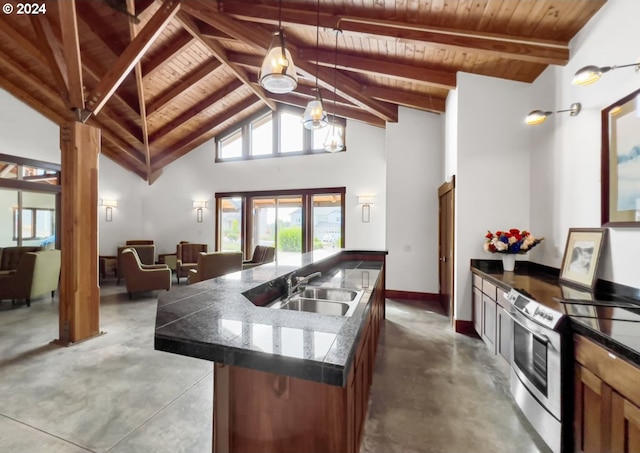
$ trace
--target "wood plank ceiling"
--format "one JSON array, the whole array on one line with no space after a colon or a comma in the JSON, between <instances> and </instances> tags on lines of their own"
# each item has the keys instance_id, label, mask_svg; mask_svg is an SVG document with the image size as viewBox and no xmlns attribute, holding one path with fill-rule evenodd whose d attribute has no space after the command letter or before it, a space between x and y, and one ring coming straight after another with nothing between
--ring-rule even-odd
<instances>
[{"instance_id":1,"label":"wood plank ceiling","mask_svg":"<svg viewBox=\"0 0 640 453\"><path fill-rule=\"evenodd\" d=\"M17 15L18 3L13 1L14 13L0 15L0 86L58 124L79 119L102 129L103 154L151 183L159 176L162 168L211 138L262 110L285 104L304 107L312 95L316 73L327 111L333 114L334 87L336 95L336 115L382 127L397 120L399 105L442 114L448 92L456 87L456 73L460 71L531 83L549 64L564 65L570 59L568 43L607 0L319 0L304 0L283 0L280 10L278 0L241 1L187 0L46 0L46 14ZM280 20L299 75L298 87L293 93L278 95L263 90L257 83L258 69Z\"/></svg>"}]
</instances>

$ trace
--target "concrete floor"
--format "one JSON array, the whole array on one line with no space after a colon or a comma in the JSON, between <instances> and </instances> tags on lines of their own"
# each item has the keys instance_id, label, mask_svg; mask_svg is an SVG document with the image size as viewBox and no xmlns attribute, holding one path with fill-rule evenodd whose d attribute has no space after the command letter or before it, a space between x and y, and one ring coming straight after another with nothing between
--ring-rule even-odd
<instances>
[{"instance_id":1,"label":"concrete floor","mask_svg":"<svg viewBox=\"0 0 640 453\"><path fill-rule=\"evenodd\" d=\"M101 328L106 334L70 347L59 347L49 343L58 336L58 301L45 298L33 301L30 308L5 301L0 302L0 453L148 453L203 453L211 451L212 396L212 365L208 362L156 351L152 348L156 301L153 293L129 302L123 287L108 281L102 288L101 309ZM381 338L361 452L547 452L546 448L519 415L508 390L508 382L494 358L490 357L480 340L453 334L444 315L412 303L388 300L386 321Z\"/></svg>"}]
</instances>

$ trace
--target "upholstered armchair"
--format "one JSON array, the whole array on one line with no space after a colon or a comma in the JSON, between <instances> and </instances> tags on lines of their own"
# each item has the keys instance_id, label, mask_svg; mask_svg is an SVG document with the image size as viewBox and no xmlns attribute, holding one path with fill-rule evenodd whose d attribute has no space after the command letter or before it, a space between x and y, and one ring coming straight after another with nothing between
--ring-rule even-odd
<instances>
[{"instance_id":1,"label":"upholstered armchair","mask_svg":"<svg viewBox=\"0 0 640 453\"><path fill-rule=\"evenodd\" d=\"M0 274L7 274L16 271L24 254L43 250L43 248L39 246L13 246L0 249Z\"/></svg>"},{"instance_id":2,"label":"upholstered armchair","mask_svg":"<svg viewBox=\"0 0 640 453\"><path fill-rule=\"evenodd\" d=\"M274 261L275 253L275 247L258 245L255 248L251 259L243 261L242 269L247 269L261 265L267 263Z\"/></svg>"},{"instance_id":3,"label":"upholstered armchair","mask_svg":"<svg viewBox=\"0 0 640 453\"><path fill-rule=\"evenodd\" d=\"M30 306L31 300L44 295L50 292L53 298L59 282L61 263L61 257L60 250L43 250L35 252L29 252L22 254L20 261L15 271L0 274L0 300L7 299L15 300L18 299L25 299L27 306Z\"/></svg>"},{"instance_id":4,"label":"upholstered armchair","mask_svg":"<svg viewBox=\"0 0 640 453\"><path fill-rule=\"evenodd\" d=\"M117 284L119 284L121 279L127 277L124 277L122 259L122 253L125 249L130 248L135 249L138 257L142 264L149 265L155 264L155 245L151 244L141 244L137 245L131 245L119 246L117 249Z\"/></svg>"},{"instance_id":5,"label":"upholstered armchair","mask_svg":"<svg viewBox=\"0 0 640 453\"><path fill-rule=\"evenodd\" d=\"M130 248L125 248L121 254L122 270L130 300L133 293L163 289L168 291L171 287L171 270L165 264L151 265L147 265L143 264L138 256L136 249Z\"/></svg>"},{"instance_id":6,"label":"upholstered armchair","mask_svg":"<svg viewBox=\"0 0 640 453\"><path fill-rule=\"evenodd\" d=\"M201 252L207 252L208 247L207 244L187 243L181 243L177 245L176 258L176 276L178 284L180 283L180 277L188 277L191 269L196 269L197 267L198 257Z\"/></svg>"},{"instance_id":7,"label":"upholstered armchair","mask_svg":"<svg viewBox=\"0 0 640 453\"><path fill-rule=\"evenodd\" d=\"M242 270L242 252L222 252L200 253L198 257L197 265L197 269L191 269L188 278L190 284L210 279L234 272Z\"/></svg>"}]
</instances>

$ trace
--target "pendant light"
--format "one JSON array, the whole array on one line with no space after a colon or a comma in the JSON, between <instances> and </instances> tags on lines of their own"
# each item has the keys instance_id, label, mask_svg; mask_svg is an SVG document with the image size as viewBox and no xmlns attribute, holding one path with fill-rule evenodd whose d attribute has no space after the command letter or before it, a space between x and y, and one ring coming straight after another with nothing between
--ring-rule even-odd
<instances>
[{"instance_id":1,"label":"pendant light","mask_svg":"<svg viewBox=\"0 0 640 453\"><path fill-rule=\"evenodd\" d=\"M289 50L286 48L284 32L281 25L281 11L282 9L281 0L279 0L279 12L278 31L274 32L270 46L263 61L258 78L260 85L267 91L278 94L284 94L293 91L297 86L297 76L295 66Z\"/></svg>"},{"instance_id":2,"label":"pendant light","mask_svg":"<svg viewBox=\"0 0 640 453\"><path fill-rule=\"evenodd\" d=\"M316 56L315 95L314 99L308 103L305 109L302 120L304 127L309 130L315 130L323 128L328 125L326 113L324 111L321 94L318 85L318 63L319 33L320 0L317 1L317 19L316 42Z\"/></svg>"},{"instance_id":3,"label":"pendant light","mask_svg":"<svg viewBox=\"0 0 640 453\"><path fill-rule=\"evenodd\" d=\"M339 29L335 29L336 34L334 54L334 80L333 87L334 85L333 97L333 119L326 138L323 144L323 147L325 151L333 153L341 151L344 149L344 143L341 134L341 129L337 126L336 115L336 105L337 69L338 36L341 31Z\"/></svg>"}]
</instances>

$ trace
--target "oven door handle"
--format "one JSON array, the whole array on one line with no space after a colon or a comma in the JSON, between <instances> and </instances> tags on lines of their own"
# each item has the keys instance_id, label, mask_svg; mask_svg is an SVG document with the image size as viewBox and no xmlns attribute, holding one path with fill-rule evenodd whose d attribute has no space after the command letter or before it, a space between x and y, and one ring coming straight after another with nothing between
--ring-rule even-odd
<instances>
[{"instance_id":1,"label":"oven door handle","mask_svg":"<svg viewBox=\"0 0 640 453\"><path fill-rule=\"evenodd\" d=\"M512 320L518 324L529 333L539 340L545 343L549 347L553 348L553 345L550 339L545 335L534 331L526 325L518 318L519 314L511 311L506 312Z\"/></svg>"}]
</instances>

